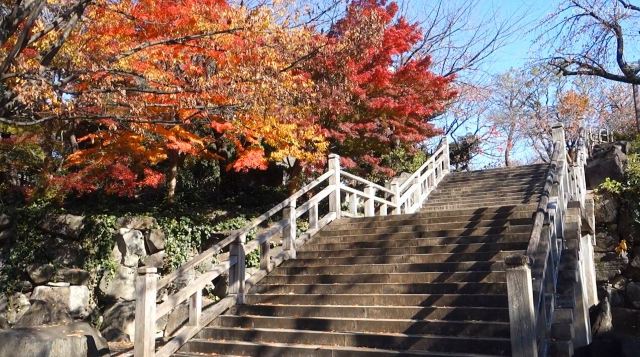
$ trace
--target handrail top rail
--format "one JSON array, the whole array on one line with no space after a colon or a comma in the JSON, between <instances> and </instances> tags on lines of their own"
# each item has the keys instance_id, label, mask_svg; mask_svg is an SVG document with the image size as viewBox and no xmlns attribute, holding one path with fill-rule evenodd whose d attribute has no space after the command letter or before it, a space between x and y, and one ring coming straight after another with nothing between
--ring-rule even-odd
<instances>
[{"instance_id":1,"label":"handrail top rail","mask_svg":"<svg viewBox=\"0 0 640 357\"><path fill-rule=\"evenodd\" d=\"M380 191L382 191L390 194L394 194L396 192L394 192L389 189L385 187L370 181L366 179L356 175L350 173L346 171L341 171L341 176L344 176L348 178L359 182L374 188Z\"/></svg>"},{"instance_id":2,"label":"handrail top rail","mask_svg":"<svg viewBox=\"0 0 640 357\"><path fill-rule=\"evenodd\" d=\"M558 142L554 142L554 149L547 174L545 180L545 184L542 191L540 200L537 207L533 225L526 253L532 260L534 263L535 256L540 243L542 226L544 227L545 215L548 211L548 205L552 187L557 180L555 179L563 173L559 172L558 171L559 158L560 152L558 145L562 145Z\"/></svg>"},{"instance_id":3,"label":"handrail top rail","mask_svg":"<svg viewBox=\"0 0 640 357\"><path fill-rule=\"evenodd\" d=\"M235 241L239 237L246 234L289 205L295 200L311 190L334 174L334 170L328 170L327 172L310 182L292 195L261 215L255 218L246 226L230 233L224 239L185 263L173 272L163 277L158 283L158 288L164 287L183 274L217 253Z\"/></svg>"},{"instance_id":4,"label":"handrail top rail","mask_svg":"<svg viewBox=\"0 0 640 357\"><path fill-rule=\"evenodd\" d=\"M446 144L446 139L440 146L426 162L411 175L405 179L403 183L399 185L399 189L401 192L411 185L416 177L420 176L422 171L424 171L430 165L435 164L438 160L435 159L444 152Z\"/></svg>"}]
</instances>

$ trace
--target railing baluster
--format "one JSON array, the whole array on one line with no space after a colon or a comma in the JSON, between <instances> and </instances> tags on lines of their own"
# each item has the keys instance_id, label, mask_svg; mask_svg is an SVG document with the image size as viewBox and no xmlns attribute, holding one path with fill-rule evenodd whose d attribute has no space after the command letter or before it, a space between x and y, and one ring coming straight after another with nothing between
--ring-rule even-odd
<instances>
[{"instance_id":1,"label":"railing baluster","mask_svg":"<svg viewBox=\"0 0 640 357\"><path fill-rule=\"evenodd\" d=\"M155 353L156 306L157 269L152 267L142 267L137 269L138 275L136 279L136 301L135 324L134 353L134 357L153 357Z\"/></svg>"},{"instance_id":2,"label":"railing baluster","mask_svg":"<svg viewBox=\"0 0 640 357\"><path fill-rule=\"evenodd\" d=\"M379 215L382 216L386 216L388 213L388 205L385 203L384 203L380 205L379 211Z\"/></svg>"},{"instance_id":3,"label":"railing baluster","mask_svg":"<svg viewBox=\"0 0 640 357\"><path fill-rule=\"evenodd\" d=\"M411 213L415 212L418 208L418 207L421 203L422 199L422 190L420 177L419 176L414 179L413 186L414 190L413 195L413 202L410 214Z\"/></svg>"},{"instance_id":4,"label":"railing baluster","mask_svg":"<svg viewBox=\"0 0 640 357\"><path fill-rule=\"evenodd\" d=\"M358 204L359 198L355 193L350 195L349 206L350 211L351 215L356 216L358 215Z\"/></svg>"},{"instance_id":5,"label":"railing baluster","mask_svg":"<svg viewBox=\"0 0 640 357\"><path fill-rule=\"evenodd\" d=\"M318 229L318 203L314 203L310 208L308 212L309 218L309 229L315 230Z\"/></svg>"},{"instance_id":6,"label":"railing baluster","mask_svg":"<svg viewBox=\"0 0 640 357\"><path fill-rule=\"evenodd\" d=\"M376 189L375 188L371 186L367 186L364 191L366 196L365 203L365 217L370 217L375 215L375 203L374 199L376 191Z\"/></svg>"},{"instance_id":7,"label":"railing baluster","mask_svg":"<svg viewBox=\"0 0 640 357\"><path fill-rule=\"evenodd\" d=\"M398 182L393 180L390 184L390 190L394 193L392 198L393 202L396 206L394 209L394 214L401 214L402 212L401 196L400 186Z\"/></svg>"},{"instance_id":8,"label":"railing baluster","mask_svg":"<svg viewBox=\"0 0 640 357\"><path fill-rule=\"evenodd\" d=\"M271 266L270 247L270 243L268 239L266 240L260 244L260 269L270 273L271 270Z\"/></svg>"},{"instance_id":9,"label":"railing baluster","mask_svg":"<svg viewBox=\"0 0 640 357\"><path fill-rule=\"evenodd\" d=\"M283 249L289 253L289 259L296 259L296 249L295 242L297 230L296 221L296 201L291 199L290 205L283 210L283 216L287 223L287 227L284 229L283 242Z\"/></svg>"},{"instance_id":10,"label":"railing baluster","mask_svg":"<svg viewBox=\"0 0 640 357\"><path fill-rule=\"evenodd\" d=\"M196 326L200 325L200 320L202 312L202 290L199 290L190 297L189 306L189 326Z\"/></svg>"}]
</instances>

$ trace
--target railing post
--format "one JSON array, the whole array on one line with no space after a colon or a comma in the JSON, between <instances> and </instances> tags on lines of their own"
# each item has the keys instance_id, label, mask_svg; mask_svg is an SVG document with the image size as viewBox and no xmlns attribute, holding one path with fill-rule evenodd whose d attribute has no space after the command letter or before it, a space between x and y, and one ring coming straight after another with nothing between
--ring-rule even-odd
<instances>
[{"instance_id":1,"label":"railing post","mask_svg":"<svg viewBox=\"0 0 640 357\"><path fill-rule=\"evenodd\" d=\"M341 212L340 185L340 156L336 154L330 154L328 157L328 169L333 171L334 173L329 179L329 185L333 186L335 190L329 196L329 210L336 213L336 219L341 217Z\"/></svg>"},{"instance_id":2,"label":"railing post","mask_svg":"<svg viewBox=\"0 0 640 357\"><path fill-rule=\"evenodd\" d=\"M513 356L526 357L537 357L537 346L535 324L532 281L529 257L522 255L508 256L505 261L508 296L510 328L511 347L511 353Z\"/></svg>"},{"instance_id":3,"label":"railing post","mask_svg":"<svg viewBox=\"0 0 640 357\"><path fill-rule=\"evenodd\" d=\"M552 128L552 136L554 143L559 143L559 147L560 153L559 160L563 160L566 161L566 141L565 136L564 127L562 123L556 123Z\"/></svg>"},{"instance_id":4,"label":"railing post","mask_svg":"<svg viewBox=\"0 0 640 357\"><path fill-rule=\"evenodd\" d=\"M157 269L152 267L142 267L137 270L138 274L136 280L136 301L135 322L134 357L153 357L155 353L156 311Z\"/></svg>"},{"instance_id":5,"label":"railing post","mask_svg":"<svg viewBox=\"0 0 640 357\"><path fill-rule=\"evenodd\" d=\"M296 251L295 242L297 229L296 224L296 201L292 200L289 205L283 209L283 217L287 225L284 229L283 240L283 249L289 253L289 259L296 259Z\"/></svg>"},{"instance_id":6,"label":"railing post","mask_svg":"<svg viewBox=\"0 0 640 357\"><path fill-rule=\"evenodd\" d=\"M390 184L390 189L393 193L392 201L396 206L394 209L394 214L401 214L402 212L401 202L400 201L401 197L400 186L398 182L399 181L392 181Z\"/></svg>"},{"instance_id":7,"label":"railing post","mask_svg":"<svg viewBox=\"0 0 640 357\"><path fill-rule=\"evenodd\" d=\"M246 254L245 250L246 234L240 234L230 246L230 257L236 257L236 264L230 268L229 277L229 291L230 295L235 295L237 304L244 304L245 284L245 274Z\"/></svg>"},{"instance_id":8,"label":"railing post","mask_svg":"<svg viewBox=\"0 0 640 357\"><path fill-rule=\"evenodd\" d=\"M366 194L365 205L365 217L370 217L375 216L375 201L374 199L376 190L375 188L371 186L367 186L364 190L365 196Z\"/></svg>"}]
</instances>

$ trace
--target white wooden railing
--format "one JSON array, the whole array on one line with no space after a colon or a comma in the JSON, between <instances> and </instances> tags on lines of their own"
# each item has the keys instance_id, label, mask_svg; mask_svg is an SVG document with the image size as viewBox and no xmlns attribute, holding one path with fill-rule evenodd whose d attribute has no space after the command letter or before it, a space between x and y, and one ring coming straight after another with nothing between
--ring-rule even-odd
<instances>
[{"instance_id":1,"label":"white wooden railing","mask_svg":"<svg viewBox=\"0 0 640 357\"><path fill-rule=\"evenodd\" d=\"M574 346L580 347L590 342L590 334L588 308L597 302L595 287L595 270L593 264L593 234L583 235L582 222L589 213L593 216L593 200L587 200L584 170L588 154L585 140L581 140L574 161L567 154L564 129L561 124L553 127L554 150L546 181L535 217L528 247L525 255L512 255L505 259L509 306L512 352L513 356L547 356L551 327L553 321L556 291L561 255L565 247L578 248L579 273L577 277L573 316L575 333Z\"/></svg>"},{"instance_id":2,"label":"white wooden railing","mask_svg":"<svg viewBox=\"0 0 640 357\"><path fill-rule=\"evenodd\" d=\"M159 277L156 269L147 267L139 268L136 283L136 304L134 353L135 357L169 356L215 318L234 304L243 304L245 293L249 287L282 262L296 257L296 248L329 223L342 216L371 216L392 214L413 213L421 207L422 203L449 171L449 147L445 137L430 159L402 183L394 182L386 188L340 169L340 156L329 155L327 172L306 185L290 197L255 219L247 226L231 234L210 248L204 251L167 276ZM185 301L189 302L189 322L172 336L166 336L156 349L156 321ZM218 302L212 307L203 312L202 290L214 279L228 273L229 296ZM170 288L173 282L205 264L226 255L228 250L228 258L208 269L188 285L158 300L158 292ZM257 250L260 254L260 270L249 278L245 278L246 255ZM298 235L297 221L306 218L309 228L302 234ZM247 243L247 235L258 229L258 236L253 240ZM348 211L343 211L343 202L348 203ZM277 238L281 238L281 247L275 244Z\"/></svg>"}]
</instances>

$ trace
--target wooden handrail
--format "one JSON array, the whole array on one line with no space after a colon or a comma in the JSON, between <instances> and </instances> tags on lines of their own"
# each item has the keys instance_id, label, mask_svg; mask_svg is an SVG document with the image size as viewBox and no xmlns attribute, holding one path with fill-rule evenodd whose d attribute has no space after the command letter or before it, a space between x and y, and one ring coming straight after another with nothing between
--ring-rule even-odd
<instances>
[{"instance_id":1,"label":"wooden handrail","mask_svg":"<svg viewBox=\"0 0 640 357\"><path fill-rule=\"evenodd\" d=\"M273 265L296 256L296 244L301 244L297 238L297 219L308 213L309 229L306 236L311 236L328 224L341 216L341 192L363 198L365 202L365 215L376 215L375 204L379 204L378 215L386 215L389 206L395 213L412 212L448 172L448 144L445 138L433 156L402 184L387 188L355 175L341 170L338 155L329 155L329 167L326 172L310 182L286 199L253 220L244 227L231 233L213 246L200 253L171 273L158 279L155 269L140 268L137 279L136 326L134 353L136 357L152 357L157 353L154 349L155 321L189 299L189 324L172 339L157 351L158 356L169 356L200 329L233 303L227 298L222 300L224 306L216 306L208 314L202 315L202 289L214 279L228 272L229 290L238 305L244 302L246 255L260 248L260 271L253 276L267 273ZM187 286L177 291L156 306L156 293L217 255L225 249L229 250L229 258L205 272ZM280 234L283 238L283 250L273 262L269 253L271 239ZM252 241L246 242L247 235L253 230L267 222L282 211L282 219L272 223ZM329 212L322 217L318 216L319 205L325 200L329 200ZM361 191L342 182L341 177L365 185L365 190ZM304 196L324 182L328 185L310 198ZM307 200L303 203L296 202L303 197ZM376 192L382 193L384 198L376 196ZM422 185L429 186L424 191ZM428 181L433 176L435 180Z\"/></svg>"}]
</instances>

